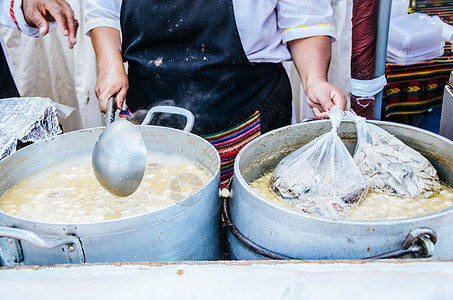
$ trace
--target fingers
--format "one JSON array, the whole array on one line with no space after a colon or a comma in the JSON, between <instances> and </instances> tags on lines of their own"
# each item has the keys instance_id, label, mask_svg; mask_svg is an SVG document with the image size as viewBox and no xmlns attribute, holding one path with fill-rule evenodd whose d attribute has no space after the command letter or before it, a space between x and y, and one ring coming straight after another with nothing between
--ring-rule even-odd
<instances>
[{"instance_id":1,"label":"fingers","mask_svg":"<svg viewBox=\"0 0 453 300\"><path fill-rule=\"evenodd\" d=\"M78 21L74 18L69 23L69 29L68 42L68 46L71 50L77 42L77 32L79 25Z\"/></svg>"},{"instance_id":2,"label":"fingers","mask_svg":"<svg viewBox=\"0 0 453 300\"><path fill-rule=\"evenodd\" d=\"M109 98L115 95L116 97L116 106L121 109L129 86L127 75L125 71L123 66L120 70L114 69L99 69L98 76L95 89L95 93L98 98L99 102L99 107L102 113L107 110L107 103Z\"/></svg>"},{"instance_id":3,"label":"fingers","mask_svg":"<svg viewBox=\"0 0 453 300\"><path fill-rule=\"evenodd\" d=\"M307 102L312 109L316 119L327 119L330 109L335 105L344 111L346 108L347 100L343 92L339 89L327 82L321 81L311 85L307 93Z\"/></svg>"},{"instance_id":4,"label":"fingers","mask_svg":"<svg viewBox=\"0 0 453 300\"><path fill-rule=\"evenodd\" d=\"M95 93L98 98L100 111L102 112L106 112L107 110L107 103L110 98L115 95L116 95L116 107L121 109L126 95L127 89L123 88L119 90L109 88L109 89L102 90L101 88L97 86L95 90Z\"/></svg>"},{"instance_id":5,"label":"fingers","mask_svg":"<svg viewBox=\"0 0 453 300\"><path fill-rule=\"evenodd\" d=\"M101 89L100 87L96 86L95 93L98 99L100 111L105 113L107 110L107 105L108 99L115 93L111 93L107 91Z\"/></svg>"},{"instance_id":6,"label":"fingers","mask_svg":"<svg viewBox=\"0 0 453 300\"><path fill-rule=\"evenodd\" d=\"M122 89L117 93L116 98L116 103L118 108L123 109L123 105L126 95L127 90L126 89Z\"/></svg>"},{"instance_id":7,"label":"fingers","mask_svg":"<svg viewBox=\"0 0 453 300\"><path fill-rule=\"evenodd\" d=\"M75 18L73 11L67 2L62 0L52 0L47 2L46 8L48 12L53 18L57 24L60 31L63 35L68 37L68 46L71 50L76 43L76 36L78 28L78 22Z\"/></svg>"},{"instance_id":8,"label":"fingers","mask_svg":"<svg viewBox=\"0 0 453 300\"><path fill-rule=\"evenodd\" d=\"M321 111L318 107L314 107L312 110L314 115L317 120L327 119L329 118L328 111L321 112Z\"/></svg>"},{"instance_id":9,"label":"fingers","mask_svg":"<svg viewBox=\"0 0 453 300\"><path fill-rule=\"evenodd\" d=\"M42 36L44 36L48 33L49 29L49 26L47 20L40 14L35 14L36 16L36 18L34 22L35 26L38 28L39 32Z\"/></svg>"},{"instance_id":10,"label":"fingers","mask_svg":"<svg viewBox=\"0 0 453 300\"><path fill-rule=\"evenodd\" d=\"M28 25L34 27L38 28L40 34L43 36L47 34L49 30L48 20L46 19L45 12L40 10L37 3L32 1L28 1L24 0L22 4L22 8L24 16L25 19Z\"/></svg>"},{"instance_id":11,"label":"fingers","mask_svg":"<svg viewBox=\"0 0 453 300\"><path fill-rule=\"evenodd\" d=\"M76 36L79 25L69 4L64 0L23 0L22 7L26 22L31 26L36 26L42 36L46 35L49 31L49 26L48 22L55 21L59 29L63 35L68 37L68 46L71 50L76 43Z\"/></svg>"},{"instance_id":12,"label":"fingers","mask_svg":"<svg viewBox=\"0 0 453 300\"><path fill-rule=\"evenodd\" d=\"M344 111L345 109L346 111L347 104L347 100L345 94L341 91L337 89L331 91L330 96L331 102L336 106L337 106ZM330 110L331 106L329 109Z\"/></svg>"}]
</instances>

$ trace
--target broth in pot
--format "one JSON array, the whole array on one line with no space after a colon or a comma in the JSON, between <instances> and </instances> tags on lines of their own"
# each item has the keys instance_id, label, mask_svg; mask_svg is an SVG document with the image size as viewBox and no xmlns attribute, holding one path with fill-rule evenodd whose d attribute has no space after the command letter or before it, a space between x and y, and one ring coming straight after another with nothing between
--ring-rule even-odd
<instances>
[{"instance_id":1,"label":"broth in pot","mask_svg":"<svg viewBox=\"0 0 453 300\"><path fill-rule=\"evenodd\" d=\"M176 203L191 195L208 183L213 176L204 168L198 164L180 155L157 152L148 152L147 159L147 166L143 180L138 189L128 197L120 197L110 194L99 184L94 175L91 163L91 155L72 159L37 172L23 179L10 188L0 199L0 210L17 217L43 222L60 223L83 223L98 222L130 217L152 212Z\"/></svg>"}]
</instances>

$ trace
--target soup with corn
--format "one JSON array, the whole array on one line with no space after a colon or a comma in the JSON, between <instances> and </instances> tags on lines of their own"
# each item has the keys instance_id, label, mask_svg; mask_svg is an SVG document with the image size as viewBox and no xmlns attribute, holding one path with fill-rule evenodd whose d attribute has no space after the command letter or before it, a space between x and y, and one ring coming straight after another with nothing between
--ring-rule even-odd
<instances>
[{"instance_id":1,"label":"soup with corn","mask_svg":"<svg viewBox=\"0 0 453 300\"><path fill-rule=\"evenodd\" d=\"M148 152L146 171L142 182L137 190L132 194L126 197L120 197L110 194L99 184L94 175L91 163L91 156L76 158L39 171L23 179L10 188L0 199L0 210L17 217L43 222L66 223L78 223L97 222L135 216L157 210L178 202L194 193L208 183L212 176L206 169L182 156L157 152Z\"/></svg>"}]
</instances>

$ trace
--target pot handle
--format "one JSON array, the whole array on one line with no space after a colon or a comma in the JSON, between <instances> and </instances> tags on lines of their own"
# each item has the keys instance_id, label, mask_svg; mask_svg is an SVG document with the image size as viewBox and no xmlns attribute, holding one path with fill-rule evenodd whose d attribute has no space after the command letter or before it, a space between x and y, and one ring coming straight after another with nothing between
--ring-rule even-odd
<instances>
[{"instance_id":1,"label":"pot handle","mask_svg":"<svg viewBox=\"0 0 453 300\"><path fill-rule=\"evenodd\" d=\"M392 251L382 254L366 258L364 259L381 259L398 258L410 254L418 254L424 258L428 258L434 255L434 247L437 241L437 236L436 232L432 229L427 227L421 227L411 230L408 234L402 244L402 248L397 250Z\"/></svg>"},{"instance_id":2,"label":"pot handle","mask_svg":"<svg viewBox=\"0 0 453 300\"><path fill-rule=\"evenodd\" d=\"M194 117L192 113L188 110L180 107L170 106L156 106L152 108L151 108L146 115L141 125L148 125L152 119L153 115L157 113L165 113L181 115L185 117L187 121L185 126L182 131L190 132L193 128L194 122Z\"/></svg>"},{"instance_id":3,"label":"pot handle","mask_svg":"<svg viewBox=\"0 0 453 300\"><path fill-rule=\"evenodd\" d=\"M20 240L24 241L41 248L47 249L51 249L59 247L66 246L63 250L67 253L70 263L81 263L85 262L85 259L82 246L80 240L75 236L71 235L67 235L63 237L57 238L51 238L43 237L33 232L27 230L8 227L4 227L0 226L0 237L11 238L16 240ZM22 257L11 257L14 259L11 263L18 263L22 261ZM9 260L1 257L5 251L0 251L0 258L3 258L3 261L7 262ZM20 252L19 254L21 256L23 255Z\"/></svg>"}]
</instances>

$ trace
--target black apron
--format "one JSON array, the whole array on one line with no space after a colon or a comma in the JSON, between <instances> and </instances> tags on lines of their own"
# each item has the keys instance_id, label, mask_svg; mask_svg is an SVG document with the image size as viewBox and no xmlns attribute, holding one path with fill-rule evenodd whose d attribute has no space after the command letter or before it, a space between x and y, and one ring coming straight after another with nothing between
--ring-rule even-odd
<instances>
[{"instance_id":1,"label":"black apron","mask_svg":"<svg viewBox=\"0 0 453 300\"><path fill-rule=\"evenodd\" d=\"M8 64L6 60L5 54L3 50L1 44L0 46L0 98L2 98L19 97L19 93L16 86L9 68Z\"/></svg>"},{"instance_id":2,"label":"black apron","mask_svg":"<svg viewBox=\"0 0 453 300\"><path fill-rule=\"evenodd\" d=\"M123 59L128 62L129 89L126 97L128 106L138 116L155 105L169 105L182 107L191 111L195 117L194 133L202 135L224 130L244 121L259 110L261 118L261 131L263 132L289 124L291 120L291 89L289 79L281 64L265 63L250 63L243 49L235 21L232 0L177 0L173 1L155 0L122 0L121 20ZM185 121L173 116L163 115L153 120L153 124L182 128Z\"/></svg>"}]
</instances>

